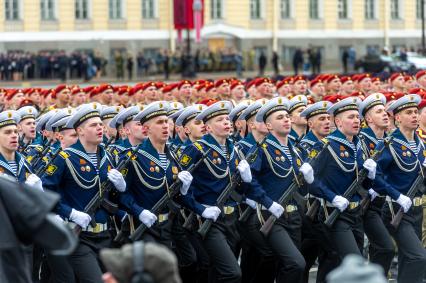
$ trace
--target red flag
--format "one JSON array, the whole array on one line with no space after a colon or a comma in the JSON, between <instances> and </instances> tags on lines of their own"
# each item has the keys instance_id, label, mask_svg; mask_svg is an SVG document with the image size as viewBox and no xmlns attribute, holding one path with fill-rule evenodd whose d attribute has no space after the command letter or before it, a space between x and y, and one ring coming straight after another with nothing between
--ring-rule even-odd
<instances>
[{"instance_id":1,"label":"red flag","mask_svg":"<svg viewBox=\"0 0 426 283\"><path fill-rule=\"evenodd\" d=\"M198 0L174 0L174 23L175 29L195 29L194 18L194 11L193 7L194 5L194 1L198 3ZM200 30L203 25L204 4L204 0L201 0L201 12L200 10L201 23Z\"/></svg>"}]
</instances>

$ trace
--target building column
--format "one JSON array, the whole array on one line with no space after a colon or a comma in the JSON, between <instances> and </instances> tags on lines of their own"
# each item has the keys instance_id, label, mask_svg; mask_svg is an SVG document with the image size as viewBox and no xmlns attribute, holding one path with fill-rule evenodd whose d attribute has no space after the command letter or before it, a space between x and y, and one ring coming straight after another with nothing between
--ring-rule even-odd
<instances>
[{"instance_id":1,"label":"building column","mask_svg":"<svg viewBox=\"0 0 426 283\"><path fill-rule=\"evenodd\" d=\"M278 38L279 20L279 10L280 12L278 0L272 0L273 9L272 20L272 50L276 52L278 52Z\"/></svg>"},{"instance_id":2,"label":"building column","mask_svg":"<svg viewBox=\"0 0 426 283\"><path fill-rule=\"evenodd\" d=\"M389 0L385 0L383 1L384 5L384 10L383 8L384 14L384 18L383 16L384 21L383 25L384 27L384 31L383 29L384 35L384 46L387 47L390 51L390 41L389 37L390 21L390 2Z\"/></svg>"},{"instance_id":3,"label":"building column","mask_svg":"<svg viewBox=\"0 0 426 283\"><path fill-rule=\"evenodd\" d=\"M169 48L174 54L176 47L176 42L174 28L174 11L173 0L169 0L169 41Z\"/></svg>"}]
</instances>

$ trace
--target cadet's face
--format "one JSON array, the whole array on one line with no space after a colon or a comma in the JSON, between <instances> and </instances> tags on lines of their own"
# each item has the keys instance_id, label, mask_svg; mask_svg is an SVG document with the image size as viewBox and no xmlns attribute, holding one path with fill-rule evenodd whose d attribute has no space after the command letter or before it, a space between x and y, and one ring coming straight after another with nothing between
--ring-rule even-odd
<instances>
[{"instance_id":1,"label":"cadet's face","mask_svg":"<svg viewBox=\"0 0 426 283\"><path fill-rule=\"evenodd\" d=\"M113 90L109 89L105 91L101 94L102 99L102 103L108 105L109 105L112 100L113 94Z\"/></svg>"},{"instance_id":2,"label":"cadet's face","mask_svg":"<svg viewBox=\"0 0 426 283\"><path fill-rule=\"evenodd\" d=\"M302 80L299 80L295 82L293 86L294 92L296 95L299 94L305 94L307 89L307 86L306 81Z\"/></svg>"},{"instance_id":3,"label":"cadet's face","mask_svg":"<svg viewBox=\"0 0 426 283\"><path fill-rule=\"evenodd\" d=\"M184 129L186 134L187 133L192 139L193 140L197 140L202 138L205 134L205 127L203 121L192 119L185 125Z\"/></svg>"},{"instance_id":4,"label":"cadet's face","mask_svg":"<svg viewBox=\"0 0 426 283\"><path fill-rule=\"evenodd\" d=\"M245 98L245 95L244 86L241 85L236 87L232 90L232 97L237 100L240 100Z\"/></svg>"},{"instance_id":5,"label":"cadet's face","mask_svg":"<svg viewBox=\"0 0 426 283\"><path fill-rule=\"evenodd\" d=\"M417 129L419 121L419 114L418 109L414 107L410 107L399 112L395 115L395 119L400 127L405 128L410 130L414 130Z\"/></svg>"},{"instance_id":6,"label":"cadet's face","mask_svg":"<svg viewBox=\"0 0 426 283\"><path fill-rule=\"evenodd\" d=\"M220 115L218 116L213 118L207 121L206 125L206 129L207 131L215 136L220 137L222 138L227 137L230 135L232 129L230 120L228 115Z\"/></svg>"},{"instance_id":7,"label":"cadet's face","mask_svg":"<svg viewBox=\"0 0 426 283\"><path fill-rule=\"evenodd\" d=\"M325 87L323 83L318 83L314 85L311 89L312 92L317 95L321 97L325 95Z\"/></svg>"},{"instance_id":8,"label":"cadet's face","mask_svg":"<svg viewBox=\"0 0 426 283\"><path fill-rule=\"evenodd\" d=\"M191 95L191 85L189 84L185 84L180 88L179 93L179 95L181 95L186 98L189 98Z\"/></svg>"},{"instance_id":9,"label":"cadet's face","mask_svg":"<svg viewBox=\"0 0 426 283\"><path fill-rule=\"evenodd\" d=\"M299 107L293 111L292 112L290 116L291 116L291 119L292 125L303 126L307 124L306 118L305 117L301 117L300 115L306 108L306 106L303 106Z\"/></svg>"},{"instance_id":10,"label":"cadet's face","mask_svg":"<svg viewBox=\"0 0 426 283\"><path fill-rule=\"evenodd\" d=\"M36 127L35 120L32 118L28 118L20 122L20 124L19 124L22 131L25 136L26 137L30 139L34 139L36 135Z\"/></svg>"},{"instance_id":11,"label":"cadet's face","mask_svg":"<svg viewBox=\"0 0 426 283\"><path fill-rule=\"evenodd\" d=\"M30 98L35 104L39 104L41 100L41 98L40 93L37 91L35 91L29 96L29 100Z\"/></svg>"},{"instance_id":12,"label":"cadet's face","mask_svg":"<svg viewBox=\"0 0 426 283\"><path fill-rule=\"evenodd\" d=\"M353 82L354 81L348 81L343 84L342 85L342 90L346 93L350 93L354 92L355 88L355 86Z\"/></svg>"},{"instance_id":13,"label":"cadet's face","mask_svg":"<svg viewBox=\"0 0 426 283\"><path fill-rule=\"evenodd\" d=\"M360 127L360 120L358 111L354 110L350 110L339 114L335 117L335 122L337 127L344 135L349 136L354 136L358 134Z\"/></svg>"},{"instance_id":14,"label":"cadet's face","mask_svg":"<svg viewBox=\"0 0 426 283\"><path fill-rule=\"evenodd\" d=\"M103 125L101 120L100 117L93 117L84 122L77 128L77 132L79 135L79 137L81 137L89 143L94 144L99 144L102 142L103 136Z\"/></svg>"},{"instance_id":15,"label":"cadet's face","mask_svg":"<svg viewBox=\"0 0 426 283\"><path fill-rule=\"evenodd\" d=\"M59 94L58 92L57 97L58 101L59 101L63 104L68 104L70 100L70 91L67 89L62 90Z\"/></svg>"},{"instance_id":16,"label":"cadet's face","mask_svg":"<svg viewBox=\"0 0 426 283\"><path fill-rule=\"evenodd\" d=\"M340 79L333 79L328 85L329 89L334 91L337 92L340 90L342 84L341 83Z\"/></svg>"},{"instance_id":17,"label":"cadet's face","mask_svg":"<svg viewBox=\"0 0 426 283\"><path fill-rule=\"evenodd\" d=\"M266 135L268 132L268 130L265 124L266 123L261 122L257 122L255 121L255 117L251 117L247 122L252 130L254 130L263 135Z\"/></svg>"},{"instance_id":18,"label":"cadet's face","mask_svg":"<svg viewBox=\"0 0 426 283\"><path fill-rule=\"evenodd\" d=\"M132 136L138 140L142 140L146 138L144 134L143 127L140 121L130 121L126 123L124 127L126 132L127 137Z\"/></svg>"},{"instance_id":19,"label":"cadet's face","mask_svg":"<svg viewBox=\"0 0 426 283\"><path fill-rule=\"evenodd\" d=\"M17 93L12 99L12 105L19 106L20 104L24 99L25 98L23 94L21 93Z\"/></svg>"},{"instance_id":20,"label":"cadet's face","mask_svg":"<svg viewBox=\"0 0 426 283\"><path fill-rule=\"evenodd\" d=\"M155 86L151 86L149 87L144 91L144 95L147 99L152 101L157 100L157 88Z\"/></svg>"},{"instance_id":21,"label":"cadet's face","mask_svg":"<svg viewBox=\"0 0 426 283\"><path fill-rule=\"evenodd\" d=\"M380 128L382 129L386 129L389 125L389 118L387 113L386 113L384 105L377 105L372 108L366 113L365 118L367 122L368 125L375 125Z\"/></svg>"},{"instance_id":22,"label":"cadet's face","mask_svg":"<svg viewBox=\"0 0 426 283\"><path fill-rule=\"evenodd\" d=\"M404 87L404 85L405 81L403 76L398 76L397 78L393 80L392 85L398 88L400 88Z\"/></svg>"},{"instance_id":23,"label":"cadet's face","mask_svg":"<svg viewBox=\"0 0 426 283\"><path fill-rule=\"evenodd\" d=\"M371 88L371 78L366 78L362 80L359 84L360 84L360 88L365 91L369 91Z\"/></svg>"},{"instance_id":24,"label":"cadet's face","mask_svg":"<svg viewBox=\"0 0 426 283\"><path fill-rule=\"evenodd\" d=\"M373 82L372 83L372 89L371 87L372 92L380 92L382 88L381 82L379 81L375 81Z\"/></svg>"},{"instance_id":25,"label":"cadet's face","mask_svg":"<svg viewBox=\"0 0 426 283\"><path fill-rule=\"evenodd\" d=\"M0 128L0 146L4 149L8 151L16 151L18 148L18 129L16 125L9 125L11 126L7 126Z\"/></svg>"},{"instance_id":26,"label":"cadet's face","mask_svg":"<svg viewBox=\"0 0 426 283\"><path fill-rule=\"evenodd\" d=\"M290 133L291 129L291 123L290 114L286 111L283 110L272 113L267 119L265 124L268 130L280 136L286 136Z\"/></svg>"},{"instance_id":27,"label":"cadet's face","mask_svg":"<svg viewBox=\"0 0 426 283\"><path fill-rule=\"evenodd\" d=\"M330 127L331 123L329 114L321 114L313 117L309 119L308 124L311 130L317 135L321 137L323 137L327 136L330 132Z\"/></svg>"},{"instance_id":28,"label":"cadet's face","mask_svg":"<svg viewBox=\"0 0 426 283\"><path fill-rule=\"evenodd\" d=\"M219 90L217 90L219 94L225 97L229 97L230 93L230 87L228 83L225 83L221 85L218 89Z\"/></svg>"},{"instance_id":29,"label":"cadet's face","mask_svg":"<svg viewBox=\"0 0 426 283\"><path fill-rule=\"evenodd\" d=\"M421 126L423 126L423 128L426 124L426 107L425 107L419 110L419 118ZM425 130L426 130L426 129L422 129Z\"/></svg>"},{"instance_id":30,"label":"cadet's face","mask_svg":"<svg viewBox=\"0 0 426 283\"><path fill-rule=\"evenodd\" d=\"M421 76L421 77L417 79L418 84L424 88L426 87L426 75L425 75Z\"/></svg>"},{"instance_id":31,"label":"cadet's face","mask_svg":"<svg viewBox=\"0 0 426 283\"><path fill-rule=\"evenodd\" d=\"M146 122L143 126L146 132L148 137L152 140L157 142L166 143L168 139L169 135L169 125L167 116L163 115L165 116L162 116L156 117Z\"/></svg>"},{"instance_id":32,"label":"cadet's face","mask_svg":"<svg viewBox=\"0 0 426 283\"><path fill-rule=\"evenodd\" d=\"M168 119L169 127L169 137L173 138L173 133L174 123L173 119Z\"/></svg>"},{"instance_id":33,"label":"cadet's face","mask_svg":"<svg viewBox=\"0 0 426 283\"><path fill-rule=\"evenodd\" d=\"M64 148L70 147L72 145L76 143L78 138L77 133L74 129L66 129L62 131L59 134L58 138L61 143L61 147Z\"/></svg>"},{"instance_id":34,"label":"cadet's face","mask_svg":"<svg viewBox=\"0 0 426 283\"><path fill-rule=\"evenodd\" d=\"M77 94L74 97L74 103L77 105L84 104L86 101L86 94L83 92L81 92Z\"/></svg>"}]
</instances>

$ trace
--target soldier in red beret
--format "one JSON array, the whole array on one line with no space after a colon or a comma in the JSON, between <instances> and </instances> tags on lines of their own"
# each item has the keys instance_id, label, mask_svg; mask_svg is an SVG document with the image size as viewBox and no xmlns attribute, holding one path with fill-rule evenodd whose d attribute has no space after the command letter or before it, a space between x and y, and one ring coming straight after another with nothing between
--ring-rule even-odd
<instances>
[{"instance_id":1,"label":"soldier in red beret","mask_svg":"<svg viewBox=\"0 0 426 283\"><path fill-rule=\"evenodd\" d=\"M254 84L256 88L256 96L255 100L262 99L262 98L269 99L273 98L274 97L274 93L272 81L268 78L259 78L255 80Z\"/></svg>"},{"instance_id":2,"label":"soldier in red beret","mask_svg":"<svg viewBox=\"0 0 426 283\"><path fill-rule=\"evenodd\" d=\"M63 84L59 85L54 89L54 90L52 94L52 99L54 99L56 108L64 108L70 105L71 101L71 93L70 89L67 85Z\"/></svg>"},{"instance_id":3,"label":"soldier in red beret","mask_svg":"<svg viewBox=\"0 0 426 283\"><path fill-rule=\"evenodd\" d=\"M342 95L348 96L355 91L355 85L351 77L349 76L345 76L341 77L341 82L342 84L341 89L339 94Z\"/></svg>"},{"instance_id":4,"label":"soldier in red beret","mask_svg":"<svg viewBox=\"0 0 426 283\"><path fill-rule=\"evenodd\" d=\"M380 78L378 77L374 77L373 76L372 81L371 93L375 93L382 92L383 88L382 82Z\"/></svg>"},{"instance_id":5,"label":"soldier in red beret","mask_svg":"<svg viewBox=\"0 0 426 283\"><path fill-rule=\"evenodd\" d=\"M365 97L368 96L369 93L371 93L372 84L371 82L371 78L370 74L361 74L357 76L355 80L357 90L363 92Z\"/></svg>"},{"instance_id":6,"label":"soldier in red beret","mask_svg":"<svg viewBox=\"0 0 426 283\"><path fill-rule=\"evenodd\" d=\"M290 80L288 79L284 79L282 80L277 82L276 84L276 88L278 95L282 97L286 97L291 93L292 89L291 85L290 84Z\"/></svg>"},{"instance_id":7,"label":"soldier in red beret","mask_svg":"<svg viewBox=\"0 0 426 283\"><path fill-rule=\"evenodd\" d=\"M215 87L217 91L218 99L221 100L230 100L231 94L229 81L226 79L220 79L215 81Z\"/></svg>"},{"instance_id":8,"label":"soldier in red beret","mask_svg":"<svg viewBox=\"0 0 426 283\"><path fill-rule=\"evenodd\" d=\"M416 81L419 87L426 90L426 70L422 70L418 72L417 72L415 76Z\"/></svg>"},{"instance_id":9,"label":"soldier in red beret","mask_svg":"<svg viewBox=\"0 0 426 283\"><path fill-rule=\"evenodd\" d=\"M230 87L231 93L231 101L233 104L235 106L241 102L245 99L246 99L246 94L244 85L241 81L237 80L235 80L231 83Z\"/></svg>"},{"instance_id":10,"label":"soldier in red beret","mask_svg":"<svg viewBox=\"0 0 426 283\"><path fill-rule=\"evenodd\" d=\"M306 95L307 93L307 84L305 76L301 75L298 75L293 77L293 90L292 92L294 96L299 95Z\"/></svg>"},{"instance_id":11,"label":"soldier in red beret","mask_svg":"<svg viewBox=\"0 0 426 283\"><path fill-rule=\"evenodd\" d=\"M253 80L246 81L246 85L245 88L248 94L248 98L252 100L256 100L257 94L257 90L254 84L254 83L256 79L251 79Z\"/></svg>"},{"instance_id":12,"label":"soldier in red beret","mask_svg":"<svg viewBox=\"0 0 426 283\"><path fill-rule=\"evenodd\" d=\"M157 84L154 82L146 82L142 87L143 92L142 93L144 100L144 104L148 105L149 104L153 102L158 101L159 96L158 91Z\"/></svg>"},{"instance_id":13,"label":"soldier in red beret","mask_svg":"<svg viewBox=\"0 0 426 283\"><path fill-rule=\"evenodd\" d=\"M205 89L206 89L206 93L207 99L213 100L217 100L218 99L217 90L214 83L213 82L209 82L208 84L207 82Z\"/></svg>"},{"instance_id":14,"label":"soldier in red beret","mask_svg":"<svg viewBox=\"0 0 426 283\"><path fill-rule=\"evenodd\" d=\"M390 90L392 91L405 93L405 84L404 75L401 73L393 73L389 78L389 83L391 88Z\"/></svg>"},{"instance_id":15,"label":"soldier in red beret","mask_svg":"<svg viewBox=\"0 0 426 283\"><path fill-rule=\"evenodd\" d=\"M326 95L326 91L325 86L321 78L318 75L318 77L311 81L310 84L310 95L313 101L316 102L322 101L324 96Z\"/></svg>"},{"instance_id":16,"label":"soldier in red beret","mask_svg":"<svg viewBox=\"0 0 426 283\"><path fill-rule=\"evenodd\" d=\"M329 75L326 79L326 90L327 94L336 94L340 93L341 88L342 84L339 76L337 75Z\"/></svg>"},{"instance_id":17,"label":"soldier in red beret","mask_svg":"<svg viewBox=\"0 0 426 283\"><path fill-rule=\"evenodd\" d=\"M409 75L405 75L404 77L405 85L405 89L406 91L413 88L417 87L417 83L413 76Z\"/></svg>"},{"instance_id":18,"label":"soldier in red beret","mask_svg":"<svg viewBox=\"0 0 426 283\"><path fill-rule=\"evenodd\" d=\"M95 102L98 102L103 105L110 105L112 101L113 93L113 86L109 84L102 84L97 87L93 90L92 91L90 95L91 100Z\"/></svg>"},{"instance_id":19,"label":"soldier in red beret","mask_svg":"<svg viewBox=\"0 0 426 283\"><path fill-rule=\"evenodd\" d=\"M188 80L183 80L179 82L177 89L178 89L178 93L177 97L181 103L182 103L186 106L188 106L192 104L192 82Z\"/></svg>"},{"instance_id":20,"label":"soldier in red beret","mask_svg":"<svg viewBox=\"0 0 426 283\"><path fill-rule=\"evenodd\" d=\"M7 94L5 104L6 105L6 109L12 109L17 110L23 99L25 99L25 96L22 89L10 89Z\"/></svg>"},{"instance_id":21,"label":"soldier in red beret","mask_svg":"<svg viewBox=\"0 0 426 283\"><path fill-rule=\"evenodd\" d=\"M87 96L84 90L84 89L81 88L77 86L73 88L72 88L71 92L72 104L73 107L76 107L83 104L87 103Z\"/></svg>"},{"instance_id":22,"label":"soldier in red beret","mask_svg":"<svg viewBox=\"0 0 426 283\"><path fill-rule=\"evenodd\" d=\"M33 101L34 105L38 105L38 107L41 103L41 99L40 90L42 89L38 88L29 88L26 94L26 98L32 101Z\"/></svg>"}]
</instances>

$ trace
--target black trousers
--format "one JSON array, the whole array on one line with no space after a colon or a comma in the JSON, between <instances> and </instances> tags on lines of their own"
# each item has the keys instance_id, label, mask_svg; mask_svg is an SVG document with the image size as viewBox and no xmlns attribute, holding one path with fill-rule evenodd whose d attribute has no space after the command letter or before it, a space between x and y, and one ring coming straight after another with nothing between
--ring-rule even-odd
<instances>
[{"instance_id":1,"label":"black trousers","mask_svg":"<svg viewBox=\"0 0 426 283\"><path fill-rule=\"evenodd\" d=\"M363 220L362 222L361 207L359 206L353 209L347 209L342 213L340 215L333 225L333 226L327 229L330 241L338 255L341 261L347 254L356 254L362 256L362 250L364 241ZM325 212L323 206L319 215L319 219L323 222L325 219ZM328 215L336 208L327 207Z\"/></svg>"},{"instance_id":2,"label":"black trousers","mask_svg":"<svg viewBox=\"0 0 426 283\"><path fill-rule=\"evenodd\" d=\"M248 236L253 243L255 243L255 247L264 258L272 258L276 264L276 282L302 282L304 270L305 270L305 261L299 250L301 243L301 218L299 213L297 211L287 214L276 221L267 237L265 237L260 231L261 225L257 214L253 214L250 218L247 224ZM267 211L261 211L262 217L266 220L271 214Z\"/></svg>"},{"instance_id":3,"label":"black trousers","mask_svg":"<svg viewBox=\"0 0 426 283\"><path fill-rule=\"evenodd\" d=\"M209 256L211 265L211 269L209 277L211 282L241 282L241 271L237 259L239 250L238 250L240 239L236 225L238 217L238 213L236 209L232 214L225 215L221 215L217 221L213 224L202 241L204 248Z\"/></svg>"},{"instance_id":4,"label":"black trousers","mask_svg":"<svg viewBox=\"0 0 426 283\"><path fill-rule=\"evenodd\" d=\"M370 262L378 264L383 268L385 276L387 276L389 270L395 253L395 248L392 240L390 235L383 222L381 215L381 211L383 206L385 202L385 198L380 197L376 197L370 205L369 209L365 212L363 220L364 220L364 229L370 243L369 248L369 256Z\"/></svg>"},{"instance_id":5,"label":"black trousers","mask_svg":"<svg viewBox=\"0 0 426 283\"><path fill-rule=\"evenodd\" d=\"M398 228L396 230L390 223L392 218L392 214L387 203L383 208L383 220L386 227L396 242L398 249L398 283L421 283L426 270L426 251L423 247L421 240L421 224L423 215L422 210L422 206L415 207L411 207L409 211L405 213ZM397 203L391 203L394 212L397 213L400 207Z\"/></svg>"},{"instance_id":6,"label":"black trousers","mask_svg":"<svg viewBox=\"0 0 426 283\"><path fill-rule=\"evenodd\" d=\"M74 272L69 260L69 257L63 256L54 256L50 254L46 254L47 263L49 268L50 274L49 273L50 278L43 278L43 283L75 283L75 277Z\"/></svg>"},{"instance_id":7,"label":"black trousers","mask_svg":"<svg viewBox=\"0 0 426 283\"><path fill-rule=\"evenodd\" d=\"M98 233L82 232L80 235L80 241L76 249L73 254L68 257L68 260L79 283L94 283L98 282L101 283L103 282L102 277L103 272L99 258L99 253L102 248L106 248L110 246L111 242L111 237L109 231L103 231L105 232Z\"/></svg>"}]
</instances>

